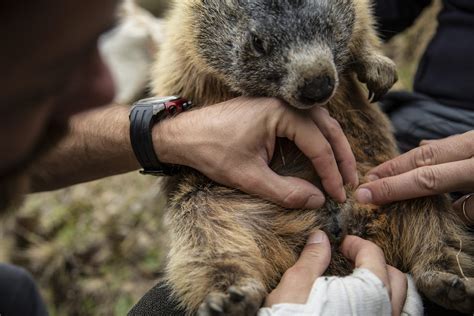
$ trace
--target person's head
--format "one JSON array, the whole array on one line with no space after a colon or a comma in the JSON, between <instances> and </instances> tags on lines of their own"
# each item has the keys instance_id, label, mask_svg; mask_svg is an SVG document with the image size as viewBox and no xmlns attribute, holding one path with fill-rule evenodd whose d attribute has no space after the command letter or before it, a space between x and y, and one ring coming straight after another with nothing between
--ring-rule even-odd
<instances>
[{"instance_id":1,"label":"person's head","mask_svg":"<svg viewBox=\"0 0 474 316\"><path fill-rule=\"evenodd\" d=\"M0 37L2 42L0 60L0 209L10 203L14 195L18 195L19 187L27 188L27 173L30 163L65 134L68 118L75 113L106 104L113 99L114 87L111 77L98 52L98 37L115 23L115 10L118 0L86 0L82 1L66 0L47 0L21 1L8 1L0 5Z\"/></svg>"}]
</instances>

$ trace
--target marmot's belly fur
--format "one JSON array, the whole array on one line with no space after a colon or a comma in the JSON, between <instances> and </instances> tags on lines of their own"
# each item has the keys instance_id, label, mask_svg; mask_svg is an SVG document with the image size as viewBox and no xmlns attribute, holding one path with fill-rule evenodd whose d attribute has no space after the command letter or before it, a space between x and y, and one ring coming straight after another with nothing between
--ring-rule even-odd
<instances>
[{"instance_id":1,"label":"marmot's belly fur","mask_svg":"<svg viewBox=\"0 0 474 316\"><path fill-rule=\"evenodd\" d=\"M430 299L445 307L471 313L474 311L474 240L454 213L446 196L439 196L395 203L380 207L371 207L358 204L353 199L349 188L348 200L342 205L329 200L323 208L316 210L288 210L263 200L217 184L195 171L188 171L170 181L168 212L171 246L166 273L166 278L183 307L190 313L198 312L203 315L210 315L221 309L224 315L242 315L255 314L267 293L278 283L282 273L294 264L310 232L319 227L330 235L334 246L347 234L355 234L374 242L383 249L388 263L403 271L412 274L420 291ZM378 52L378 42L371 25L367 2L354 0L355 24L348 47L355 61L338 74L339 85L335 94L326 105L332 116L340 123L348 138L358 163L358 171L362 180L367 171L397 154L388 121L375 104L370 104L359 79L377 93L383 92L393 83L390 76L391 66ZM193 12L198 11L201 16L207 9L214 19L219 12L211 9L211 3L218 7L225 0L181 0L170 14L168 28L168 38L157 60L154 92L158 95L182 95L203 106L223 101L239 94L229 87L226 78L209 66L201 55ZM280 174L297 176L316 182L317 178L311 165L295 147L281 139L285 164L279 155L274 156L271 167ZM328 274L344 275L350 273L351 266L335 249ZM456 258L461 242L463 246L458 263ZM460 266L469 279L461 277ZM339 0L341 4L347 5L351 1Z\"/></svg>"}]
</instances>

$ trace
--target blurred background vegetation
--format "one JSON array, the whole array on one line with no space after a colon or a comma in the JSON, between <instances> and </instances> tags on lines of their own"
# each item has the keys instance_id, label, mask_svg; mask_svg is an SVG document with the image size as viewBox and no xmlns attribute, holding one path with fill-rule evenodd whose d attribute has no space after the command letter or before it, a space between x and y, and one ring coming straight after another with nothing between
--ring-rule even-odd
<instances>
[{"instance_id":1,"label":"blurred background vegetation","mask_svg":"<svg viewBox=\"0 0 474 316\"><path fill-rule=\"evenodd\" d=\"M52 315L125 315L133 305L158 279L166 256L166 237L162 216L164 198L160 193L159 178L145 177L134 172L127 174L80 185L54 192L30 195L16 214L1 223L0 262L9 262L23 266L33 274L39 285ZM437 1L434 6L427 10L413 28L386 44L386 53L395 60L399 68L400 79L395 89L411 89L413 76L420 56L436 28L436 14L440 6ZM168 0L138 0L141 4L158 16L162 16Z\"/></svg>"}]
</instances>

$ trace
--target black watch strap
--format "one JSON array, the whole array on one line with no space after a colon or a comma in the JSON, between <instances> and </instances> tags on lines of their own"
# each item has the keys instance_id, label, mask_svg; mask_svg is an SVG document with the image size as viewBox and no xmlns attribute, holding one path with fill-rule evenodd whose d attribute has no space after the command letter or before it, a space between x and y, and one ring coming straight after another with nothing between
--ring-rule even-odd
<instances>
[{"instance_id":1,"label":"black watch strap","mask_svg":"<svg viewBox=\"0 0 474 316\"><path fill-rule=\"evenodd\" d=\"M130 114L130 138L133 150L136 157L143 169L139 171L143 174L160 175L173 175L179 172L181 166L161 163L154 150L152 134L151 132L154 125L161 120L171 115L175 115L187 109L191 106L191 102L185 100L178 97L170 97L166 98L151 98L138 101L132 108Z\"/></svg>"}]
</instances>

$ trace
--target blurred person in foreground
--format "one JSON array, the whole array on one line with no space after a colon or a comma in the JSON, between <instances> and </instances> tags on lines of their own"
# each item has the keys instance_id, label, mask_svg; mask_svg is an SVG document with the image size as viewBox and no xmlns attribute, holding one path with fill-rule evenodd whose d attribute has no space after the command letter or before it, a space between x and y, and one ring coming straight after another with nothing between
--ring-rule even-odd
<instances>
[{"instance_id":1,"label":"blurred person in foreground","mask_svg":"<svg viewBox=\"0 0 474 316\"><path fill-rule=\"evenodd\" d=\"M114 24L117 1L38 0L33 2L21 1L0 3L2 50L0 57L0 155L0 209L4 211L16 207L25 193L50 190L138 169L139 165L133 154L129 137L128 107L113 105L101 107L111 102L115 87L98 51L97 42L99 37ZM184 113L156 125L153 130L154 149L162 162L185 165L197 169L216 181L262 197L287 207L301 207L316 208L324 204L324 195L314 186L300 179L281 177L270 171L267 165L276 136L298 138L306 132L305 125L294 124L301 118L278 100L238 98L212 107ZM342 244L342 250L369 278L372 286L381 290L371 291L379 300L377 307L399 315L406 301L408 282L406 276L385 263L383 253L374 244L350 235ZM311 236L300 259L266 301L267 308L279 303L306 303L310 290L325 270L330 258L329 244L324 233L318 232ZM341 129L328 136L328 131L332 118L324 115L318 124L309 120L310 125L319 129L321 136L302 140L300 150L312 158L318 158L337 168L330 176L340 181L325 189L330 196L341 190L343 183L357 185L354 158ZM47 315L46 308L30 275L23 270L10 265L0 264L0 314L5 315ZM220 132L224 128L237 131L235 139L223 138ZM319 149L329 144L334 152L328 156ZM195 139L207 139L210 145L203 148ZM215 160L226 161L224 165L215 164ZM472 143L462 150L472 150ZM272 176L271 182L261 175Z\"/></svg>"}]
</instances>

